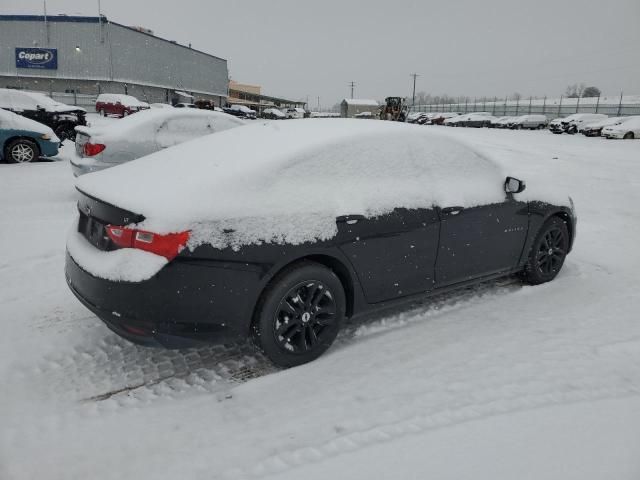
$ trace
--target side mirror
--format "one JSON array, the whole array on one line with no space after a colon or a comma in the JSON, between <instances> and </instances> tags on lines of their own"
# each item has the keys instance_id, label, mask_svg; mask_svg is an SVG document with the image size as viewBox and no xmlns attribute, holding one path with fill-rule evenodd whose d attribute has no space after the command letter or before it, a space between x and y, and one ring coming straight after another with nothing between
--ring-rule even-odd
<instances>
[{"instance_id":1,"label":"side mirror","mask_svg":"<svg viewBox=\"0 0 640 480\"><path fill-rule=\"evenodd\" d=\"M504 187L506 193L514 194L515 193L519 193L525 190L526 186L525 182L521 180L517 179L513 177L507 177L505 183Z\"/></svg>"}]
</instances>

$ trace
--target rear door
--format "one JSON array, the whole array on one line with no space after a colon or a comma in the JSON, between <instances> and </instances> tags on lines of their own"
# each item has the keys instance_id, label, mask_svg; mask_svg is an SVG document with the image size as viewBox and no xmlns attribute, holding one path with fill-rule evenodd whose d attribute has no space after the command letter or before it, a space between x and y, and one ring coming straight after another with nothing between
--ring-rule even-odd
<instances>
[{"instance_id":1,"label":"rear door","mask_svg":"<svg viewBox=\"0 0 640 480\"><path fill-rule=\"evenodd\" d=\"M440 235L440 243L435 273L436 285L440 287L462 282L487 275L510 270L516 267L519 261L528 231L528 207L526 202L517 201L509 197L502 203L466 208L451 206L440 209L441 222Z\"/></svg>"},{"instance_id":2,"label":"rear door","mask_svg":"<svg viewBox=\"0 0 640 480\"><path fill-rule=\"evenodd\" d=\"M195 138L214 133L214 127L213 120L209 117L205 115L190 115L182 116L178 116L180 117L168 119L159 129L156 135L156 140L160 148L167 148Z\"/></svg>"},{"instance_id":3,"label":"rear door","mask_svg":"<svg viewBox=\"0 0 640 480\"><path fill-rule=\"evenodd\" d=\"M365 218L361 216L341 217L337 221L339 247L350 261L356 272L368 302L375 303L430 290L434 287L434 272L440 224L437 209L396 209L391 213L371 218Z\"/></svg>"}]
</instances>

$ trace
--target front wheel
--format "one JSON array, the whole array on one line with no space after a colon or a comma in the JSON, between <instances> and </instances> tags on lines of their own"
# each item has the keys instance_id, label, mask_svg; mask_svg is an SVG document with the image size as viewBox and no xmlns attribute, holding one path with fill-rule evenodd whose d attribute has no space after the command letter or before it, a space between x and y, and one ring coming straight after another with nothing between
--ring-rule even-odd
<instances>
[{"instance_id":1,"label":"front wheel","mask_svg":"<svg viewBox=\"0 0 640 480\"><path fill-rule=\"evenodd\" d=\"M524 277L527 282L533 285L544 283L553 280L561 269L569 249L569 235L567 226L563 220L555 216L546 221L537 235L531 250L529 256L524 272Z\"/></svg>"},{"instance_id":2,"label":"front wheel","mask_svg":"<svg viewBox=\"0 0 640 480\"><path fill-rule=\"evenodd\" d=\"M331 345L336 337L345 314L346 301L343 287L339 279L330 269L313 262L305 262L289 268L277 276L268 287L258 305L253 326L254 342L274 364L283 367L292 367L312 361L324 353Z\"/></svg>"},{"instance_id":3,"label":"front wheel","mask_svg":"<svg viewBox=\"0 0 640 480\"><path fill-rule=\"evenodd\" d=\"M27 163L38 159L40 155L40 151L38 146L34 141L26 139L18 139L13 141L7 146L5 158L10 163Z\"/></svg>"},{"instance_id":4,"label":"front wheel","mask_svg":"<svg viewBox=\"0 0 640 480\"><path fill-rule=\"evenodd\" d=\"M634 133L632 132L628 132L624 135L623 139L634 139Z\"/></svg>"}]
</instances>

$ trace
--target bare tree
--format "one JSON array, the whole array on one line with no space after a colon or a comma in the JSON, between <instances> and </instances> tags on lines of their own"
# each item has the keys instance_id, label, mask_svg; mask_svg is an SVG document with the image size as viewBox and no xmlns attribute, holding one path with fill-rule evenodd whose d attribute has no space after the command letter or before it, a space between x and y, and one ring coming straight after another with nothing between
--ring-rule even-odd
<instances>
[{"instance_id":1,"label":"bare tree","mask_svg":"<svg viewBox=\"0 0 640 480\"><path fill-rule=\"evenodd\" d=\"M565 91L565 96L569 98L577 98L581 97L583 92L586 88L586 86L584 83L576 84L578 83L567 86L567 87Z\"/></svg>"},{"instance_id":2,"label":"bare tree","mask_svg":"<svg viewBox=\"0 0 640 480\"><path fill-rule=\"evenodd\" d=\"M522 95L518 92L514 92L509 98L510 100L519 101L522 97Z\"/></svg>"}]
</instances>

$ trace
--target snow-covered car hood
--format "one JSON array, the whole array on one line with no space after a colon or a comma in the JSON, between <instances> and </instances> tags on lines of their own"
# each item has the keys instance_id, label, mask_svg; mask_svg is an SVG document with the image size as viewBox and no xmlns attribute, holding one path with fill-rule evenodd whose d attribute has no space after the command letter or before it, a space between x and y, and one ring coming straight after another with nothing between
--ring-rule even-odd
<instances>
[{"instance_id":1,"label":"snow-covered car hood","mask_svg":"<svg viewBox=\"0 0 640 480\"><path fill-rule=\"evenodd\" d=\"M10 129L23 130L41 134L44 135L50 135L51 141L58 142L60 141L51 128L38 122L6 110L0 109L0 118L3 127Z\"/></svg>"},{"instance_id":2,"label":"snow-covered car hood","mask_svg":"<svg viewBox=\"0 0 640 480\"><path fill-rule=\"evenodd\" d=\"M200 138L148 156L118 167L81 177L76 185L79 190L121 208L143 215L146 219L140 227L160 233L191 229L191 244L210 243L214 245L243 244L264 241L284 241L296 243L332 237L336 232L335 218L341 215L358 214L373 216L391 211L397 207L415 208L443 204L467 206L502 201L504 176L499 166L459 141L416 126L391 122L366 122L344 119L310 119L279 123L265 122Z\"/></svg>"}]
</instances>

